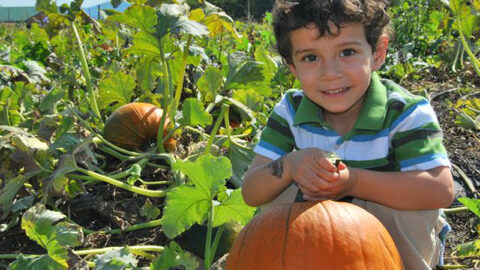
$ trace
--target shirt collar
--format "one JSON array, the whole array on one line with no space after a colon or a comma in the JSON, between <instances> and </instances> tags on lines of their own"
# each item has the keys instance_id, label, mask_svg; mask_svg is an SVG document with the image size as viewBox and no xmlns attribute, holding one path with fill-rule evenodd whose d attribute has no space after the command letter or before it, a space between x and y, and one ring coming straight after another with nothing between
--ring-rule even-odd
<instances>
[{"instance_id":1,"label":"shirt collar","mask_svg":"<svg viewBox=\"0 0 480 270\"><path fill-rule=\"evenodd\" d=\"M367 90L365 100L359 116L355 124L354 129L380 130L383 125L386 113L387 97L387 92L386 88L382 83L379 75L375 72L373 72L371 78L369 89ZM295 115L293 125L299 125L305 123L316 123L329 128L331 126L323 119L323 109L308 98L309 97L304 96L299 105Z\"/></svg>"}]
</instances>

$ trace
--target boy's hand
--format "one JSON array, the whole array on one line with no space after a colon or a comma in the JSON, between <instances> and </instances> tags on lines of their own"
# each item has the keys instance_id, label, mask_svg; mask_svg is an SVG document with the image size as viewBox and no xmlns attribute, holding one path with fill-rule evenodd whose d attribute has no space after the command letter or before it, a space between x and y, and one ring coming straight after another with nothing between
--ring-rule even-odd
<instances>
[{"instance_id":1,"label":"boy's hand","mask_svg":"<svg viewBox=\"0 0 480 270\"><path fill-rule=\"evenodd\" d=\"M324 191L334 182L338 182L339 176L336 166L329 161L325 152L317 148L309 148L289 153L286 157L285 162L290 177L298 184L301 189L307 191L309 195Z\"/></svg>"},{"instance_id":2,"label":"boy's hand","mask_svg":"<svg viewBox=\"0 0 480 270\"><path fill-rule=\"evenodd\" d=\"M340 162L337 167L338 177L336 181L330 181L326 183L323 189L318 191L314 191L301 185L299 185L300 190L304 193L304 199L308 201L320 200L333 199L340 199L346 196L351 195L351 192L354 187L355 183L355 175L354 171L347 167L344 163Z\"/></svg>"}]
</instances>

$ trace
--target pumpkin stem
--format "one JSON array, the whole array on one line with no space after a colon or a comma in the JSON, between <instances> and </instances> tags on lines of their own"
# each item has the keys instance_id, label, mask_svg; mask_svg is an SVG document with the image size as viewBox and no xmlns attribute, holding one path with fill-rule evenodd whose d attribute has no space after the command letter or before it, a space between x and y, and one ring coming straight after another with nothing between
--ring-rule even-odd
<instances>
[{"instance_id":1,"label":"pumpkin stem","mask_svg":"<svg viewBox=\"0 0 480 270\"><path fill-rule=\"evenodd\" d=\"M88 65L83 47L83 44L80 37L77 29L75 25L76 24L72 22L72 28L78 44L78 50L80 58L83 73L85 78L87 91L88 91L88 97L90 104L91 109L94 113L95 117L99 119L100 123L100 128L103 128L103 123L93 89L91 76L89 70Z\"/></svg>"}]
</instances>

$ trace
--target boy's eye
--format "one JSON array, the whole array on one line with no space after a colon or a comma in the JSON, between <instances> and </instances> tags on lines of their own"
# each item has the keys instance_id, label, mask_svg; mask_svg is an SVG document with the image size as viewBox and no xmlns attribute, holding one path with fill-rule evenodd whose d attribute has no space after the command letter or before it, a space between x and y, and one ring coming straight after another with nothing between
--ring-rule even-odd
<instances>
[{"instance_id":1,"label":"boy's eye","mask_svg":"<svg viewBox=\"0 0 480 270\"><path fill-rule=\"evenodd\" d=\"M302 60L306 62L312 62L317 60L317 57L314 55L308 55L304 57L303 58Z\"/></svg>"},{"instance_id":2,"label":"boy's eye","mask_svg":"<svg viewBox=\"0 0 480 270\"><path fill-rule=\"evenodd\" d=\"M341 57L350 56L354 55L356 52L352 49L347 49L343 50L340 54Z\"/></svg>"}]
</instances>

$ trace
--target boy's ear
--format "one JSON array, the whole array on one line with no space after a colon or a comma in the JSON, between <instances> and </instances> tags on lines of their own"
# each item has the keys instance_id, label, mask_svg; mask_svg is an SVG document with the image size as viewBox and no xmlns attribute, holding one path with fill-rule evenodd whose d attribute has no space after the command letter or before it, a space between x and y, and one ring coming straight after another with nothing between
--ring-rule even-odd
<instances>
[{"instance_id":1,"label":"boy's ear","mask_svg":"<svg viewBox=\"0 0 480 270\"><path fill-rule=\"evenodd\" d=\"M389 38L387 34L382 34L379 38L375 52L373 54L373 64L372 66L373 70L377 70L384 64L388 50Z\"/></svg>"},{"instance_id":2,"label":"boy's ear","mask_svg":"<svg viewBox=\"0 0 480 270\"><path fill-rule=\"evenodd\" d=\"M293 63L288 63L287 61L287 64L291 72L295 77L295 78L299 78L297 76L297 72L295 67Z\"/></svg>"}]
</instances>

